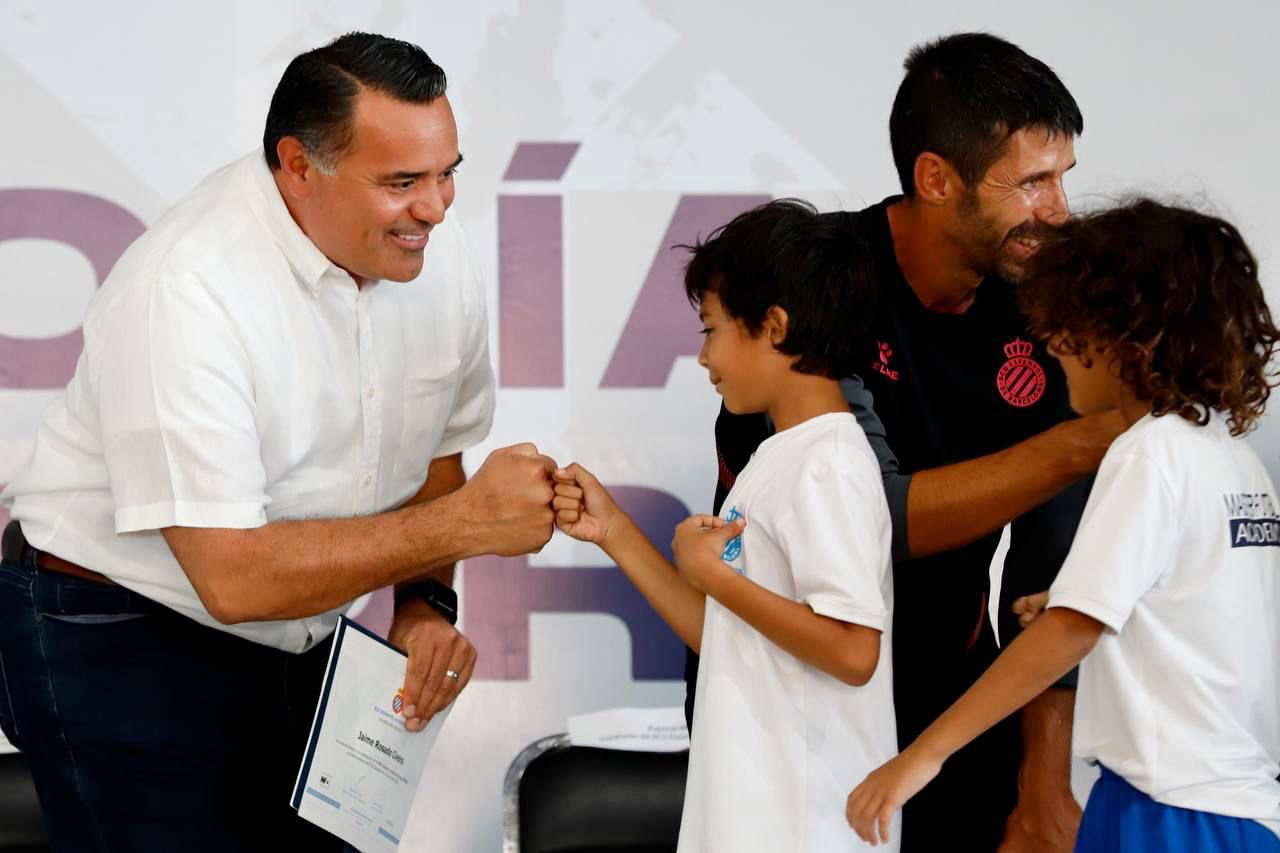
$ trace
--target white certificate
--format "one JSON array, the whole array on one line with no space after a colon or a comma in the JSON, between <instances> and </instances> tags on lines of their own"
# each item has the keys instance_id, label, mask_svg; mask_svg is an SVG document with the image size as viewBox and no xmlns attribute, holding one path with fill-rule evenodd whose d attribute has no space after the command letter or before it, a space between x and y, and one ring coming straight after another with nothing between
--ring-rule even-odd
<instances>
[{"instance_id":1,"label":"white certificate","mask_svg":"<svg viewBox=\"0 0 1280 853\"><path fill-rule=\"evenodd\" d=\"M336 835L364 853L396 850L429 754L452 705L434 717L422 732L407 731L401 711L405 703L402 690L407 658L403 653L344 616L337 627L319 702L291 803L300 816Z\"/></svg>"}]
</instances>

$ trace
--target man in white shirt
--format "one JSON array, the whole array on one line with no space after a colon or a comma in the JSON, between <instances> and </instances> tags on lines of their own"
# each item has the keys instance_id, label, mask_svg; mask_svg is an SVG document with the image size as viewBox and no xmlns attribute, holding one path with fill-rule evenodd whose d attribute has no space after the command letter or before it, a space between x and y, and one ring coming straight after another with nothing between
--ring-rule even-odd
<instances>
[{"instance_id":1,"label":"man in white shirt","mask_svg":"<svg viewBox=\"0 0 1280 853\"><path fill-rule=\"evenodd\" d=\"M460 154L443 71L418 46L357 32L293 59L272 98L262 150L214 173L128 249L89 306L77 373L41 424L31 461L3 494L15 520L5 531L0 586L0 728L29 758L55 850L162 850L323 849L336 843L287 811L287 798L312 712L329 635L349 602L372 589L397 584L397 608L389 638L408 652L404 712L413 731L455 698L471 676L476 652L455 628L456 600L448 586L455 560L482 553L517 554L538 550L552 535L550 461L527 444L494 452L467 482L460 454L488 434L494 405L484 294L476 260L456 219L448 216Z\"/></svg>"}]
</instances>

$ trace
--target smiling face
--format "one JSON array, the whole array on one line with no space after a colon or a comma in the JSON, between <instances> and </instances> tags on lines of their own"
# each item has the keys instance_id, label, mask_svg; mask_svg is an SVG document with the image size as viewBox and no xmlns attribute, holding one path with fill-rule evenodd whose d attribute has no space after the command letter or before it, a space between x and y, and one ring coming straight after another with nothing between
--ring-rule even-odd
<instances>
[{"instance_id":1,"label":"smiling face","mask_svg":"<svg viewBox=\"0 0 1280 853\"><path fill-rule=\"evenodd\" d=\"M1000 158L989 168L977 186L966 190L955 208L953 236L965 253L968 265L982 275L997 275L1009 281L1020 281L1046 230L1062 223L1069 214L1062 178L1075 164L1073 138L1067 133L1051 133L1043 128L1025 128L1011 135Z\"/></svg>"},{"instance_id":2,"label":"smiling face","mask_svg":"<svg viewBox=\"0 0 1280 853\"><path fill-rule=\"evenodd\" d=\"M367 89L358 95L353 114L352 144L341 154L330 175L311 164L302 182L288 182L295 195L290 208L303 231L331 261L351 274L359 282L370 279L407 282L419 275L432 228L442 222L455 197L454 172L461 161L454 118L446 96L424 103L405 102Z\"/></svg>"},{"instance_id":3,"label":"smiling face","mask_svg":"<svg viewBox=\"0 0 1280 853\"><path fill-rule=\"evenodd\" d=\"M697 362L708 370L710 380L723 398L726 408L735 415L766 411L771 400L772 380L778 370L790 371L790 359L777 351L770 338L769 325L777 320L767 319L765 332L752 336L742 322L730 316L716 293L709 291L702 295L699 316L703 324L703 343Z\"/></svg>"}]
</instances>

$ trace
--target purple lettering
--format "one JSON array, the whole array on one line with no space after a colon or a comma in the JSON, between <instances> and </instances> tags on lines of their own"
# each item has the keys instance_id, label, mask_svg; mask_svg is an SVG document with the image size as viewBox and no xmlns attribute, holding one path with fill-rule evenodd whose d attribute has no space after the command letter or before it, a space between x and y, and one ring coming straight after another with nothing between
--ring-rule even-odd
<instances>
[{"instance_id":1,"label":"purple lettering","mask_svg":"<svg viewBox=\"0 0 1280 853\"><path fill-rule=\"evenodd\" d=\"M101 197L77 192L48 189L0 189L0 241L19 239L47 239L67 244L83 253L90 262L100 285L123 252L146 228L127 210ZM83 346L82 332L77 329L57 337L42 339L12 338L0 334L0 388L51 389L64 387L71 377Z\"/></svg>"},{"instance_id":2,"label":"purple lettering","mask_svg":"<svg viewBox=\"0 0 1280 853\"><path fill-rule=\"evenodd\" d=\"M632 674L636 680L670 680L680 678L684 668L683 645L616 567L531 568L526 557L508 558L488 556L468 560L464 565L466 580L462 604L466 632L479 654L475 677L494 680L523 680L529 678L529 615L534 612L587 612L612 614L622 620L631 634ZM690 514L681 501L665 492L639 487L615 487L610 490L618 504L634 518L648 537L670 558L669 543L674 527Z\"/></svg>"},{"instance_id":3,"label":"purple lettering","mask_svg":"<svg viewBox=\"0 0 1280 853\"><path fill-rule=\"evenodd\" d=\"M665 387L677 357L696 356L701 346L696 316L689 308L681 284L685 252L670 248L677 244L691 244L740 213L770 200L766 195L688 195L681 198L603 377L601 387Z\"/></svg>"},{"instance_id":4,"label":"purple lettering","mask_svg":"<svg viewBox=\"0 0 1280 853\"><path fill-rule=\"evenodd\" d=\"M499 382L503 387L562 388L564 383L563 277L563 237L562 198L557 195L499 195L498 200L499 266ZM577 142L526 142L518 144L504 176L503 181L560 181L581 144Z\"/></svg>"},{"instance_id":5,"label":"purple lettering","mask_svg":"<svg viewBox=\"0 0 1280 853\"><path fill-rule=\"evenodd\" d=\"M499 327L501 334L499 354L499 382L504 387L560 388L564 385L563 274L562 199L558 196L502 195L498 198L499 264Z\"/></svg>"}]
</instances>

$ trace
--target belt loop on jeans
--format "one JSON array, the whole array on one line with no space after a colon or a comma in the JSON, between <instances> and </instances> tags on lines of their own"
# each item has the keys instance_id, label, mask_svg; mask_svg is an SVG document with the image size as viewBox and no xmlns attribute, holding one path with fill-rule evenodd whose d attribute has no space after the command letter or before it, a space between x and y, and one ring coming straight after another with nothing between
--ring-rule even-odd
<instances>
[{"instance_id":1,"label":"belt loop on jeans","mask_svg":"<svg viewBox=\"0 0 1280 853\"><path fill-rule=\"evenodd\" d=\"M40 569L57 572L90 581L114 586L113 581L101 574L85 568L48 552L44 552L32 547L21 530L20 524L15 518L6 526L0 544L0 554L4 559L23 564L33 556L35 565Z\"/></svg>"}]
</instances>

